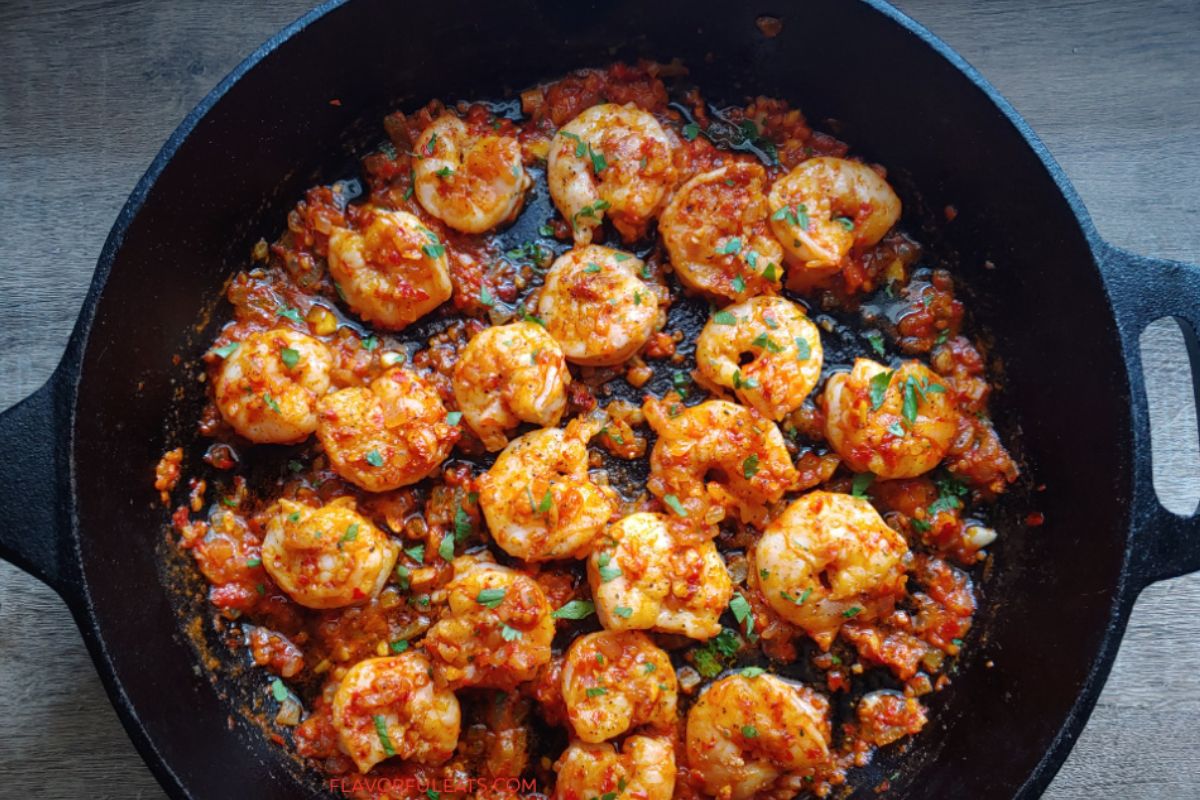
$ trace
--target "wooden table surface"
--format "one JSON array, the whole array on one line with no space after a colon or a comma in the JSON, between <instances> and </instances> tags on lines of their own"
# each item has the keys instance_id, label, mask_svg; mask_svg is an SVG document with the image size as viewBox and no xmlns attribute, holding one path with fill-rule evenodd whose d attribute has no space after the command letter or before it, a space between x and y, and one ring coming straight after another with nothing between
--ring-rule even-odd
<instances>
[{"instance_id":1,"label":"wooden table surface","mask_svg":"<svg viewBox=\"0 0 1200 800\"><path fill-rule=\"evenodd\" d=\"M185 2L52 0L0 1L0 365L0 408L9 406L43 382L60 356L106 234L122 203L168 134L200 97L262 40L306 10L309 0L189 0ZM1200 262L1200 5L1194 0L978 0L904 0L899 4L978 66L1034 126L1071 177L1105 238L1133 251ZM127 739L106 698L76 629L56 594L7 564L0 564L0 798L162 797L161 791ZM1047 795L1053 798L1198 798L1200 788L1200 574L1151 586L1138 602L1110 680L1081 739ZM1150 364L1159 492L1176 512L1193 509L1200 494L1196 422L1179 331L1170 323L1157 323L1142 340Z\"/></svg>"}]
</instances>

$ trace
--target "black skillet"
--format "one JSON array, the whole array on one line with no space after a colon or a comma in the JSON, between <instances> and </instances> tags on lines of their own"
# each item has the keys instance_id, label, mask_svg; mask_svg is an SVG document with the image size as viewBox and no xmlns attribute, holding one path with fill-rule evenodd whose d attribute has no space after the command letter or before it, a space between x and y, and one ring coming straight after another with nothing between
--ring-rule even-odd
<instances>
[{"instance_id":1,"label":"black skillet","mask_svg":"<svg viewBox=\"0 0 1200 800\"><path fill-rule=\"evenodd\" d=\"M890 753L857 784L867 787L898 762L895 797L1031 797L1048 785L1084 724L1107 676L1137 592L1152 582L1200 569L1200 519L1175 516L1157 504L1151 484L1150 438L1137 337L1151 320L1170 315L1182 320L1194 366L1199 363L1200 271L1192 266L1138 257L1100 241L1080 201L1040 142L1006 102L954 52L892 8L871 0L819 0L761 5L703 0L518 2L356 0L322 6L262 46L202 101L167 142L115 222L63 361L45 387L0 417L2 450L0 554L53 586L70 606L113 702L139 750L171 796L197 798L310 796L320 786L233 710L227 688L198 671L195 650L179 632L175 600L161 586L166 514L148 488L168 430L190 431L196 407L173 400L196 392L171 357L196 361L214 327L191 333L258 236L273 236L304 187L348 174L355 154L378 139L382 114L436 97L491 97L573 69L630 57L683 58L709 97L739 100L746 92L789 98L815 120L835 117L855 151L888 166L900 184L920 187L927 208L953 204L960 212L937 247L956 253L979 328L989 332L1004 372L998 424L1021 445L1027 471L1045 491L1015 495L1002 507L994 573L987 581L972 645L979 655L965 663L950 690L934 697L933 721L903 760ZM780 36L766 39L754 22L761 13L783 18ZM1029 509L1044 513L1044 527L1021 524Z\"/></svg>"}]
</instances>

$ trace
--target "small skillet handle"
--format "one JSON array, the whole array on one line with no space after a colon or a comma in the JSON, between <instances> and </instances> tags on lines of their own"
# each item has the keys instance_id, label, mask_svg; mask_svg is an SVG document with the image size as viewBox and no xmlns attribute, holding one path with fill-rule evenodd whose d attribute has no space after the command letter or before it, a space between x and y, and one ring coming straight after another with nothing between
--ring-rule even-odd
<instances>
[{"instance_id":1,"label":"small skillet handle","mask_svg":"<svg viewBox=\"0 0 1200 800\"><path fill-rule=\"evenodd\" d=\"M1200 515L1180 516L1162 507L1155 494L1152 481L1149 416L1139 341L1140 335L1152 321L1173 316L1180 324L1190 361L1194 391L1200 408L1200 266L1140 256L1106 244L1100 248L1100 261L1124 343L1130 376L1135 439L1133 466L1136 480L1132 504L1133 532L1130 556L1130 578L1136 591L1151 583L1200 570Z\"/></svg>"},{"instance_id":2,"label":"small skillet handle","mask_svg":"<svg viewBox=\"0 0 1200 800\"><path fill-rule=\"evenodd\" d=\"M78 568L69 537L70 523L69 466L65 430L69 415L67 371L61 365L44 385L27 398L0 414L0 514L5 522L0 527L0 557L40 579L69 601L73 598Z\"/></svg>"}]
</instances>

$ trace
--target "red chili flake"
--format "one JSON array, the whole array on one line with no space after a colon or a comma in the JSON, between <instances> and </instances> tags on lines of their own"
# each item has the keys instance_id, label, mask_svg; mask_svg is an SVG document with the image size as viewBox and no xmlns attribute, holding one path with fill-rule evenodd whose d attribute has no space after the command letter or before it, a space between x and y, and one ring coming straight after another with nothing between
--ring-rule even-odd
<instances>
[{"instance_id":1,"label":"red chili flake","mask_svg":"<svg viewBox=\"0 0 1200 800\"><path fill-rule=\"evenodd\" d=\"M1025 519L1025 524L1029 527L1037 527L1043 525L1045 521L1044 513L1034 511L1028 514Z\"/></svg>"},{"instance_id":2,"label":"red chili flake","mask_svg":"<svg viewBox=\"0 0 1200 800\"><path fill-rule=\"evenodd\" d=\"M952 222L958 215L957 208L953 205L946 205L944 209L944 214L945 218L948 222Z\"/></svg>"},{"instance_id":3,"label":"red chili flake","mask_svg":"<svg viewBox=\"0 0 1200 800\"><path fill-rule=\"evenodd\" d=\"M337 98L329 100L329 105L336 107L340 107L342 104L341 100Z\"/></svg>"}]
</instances>

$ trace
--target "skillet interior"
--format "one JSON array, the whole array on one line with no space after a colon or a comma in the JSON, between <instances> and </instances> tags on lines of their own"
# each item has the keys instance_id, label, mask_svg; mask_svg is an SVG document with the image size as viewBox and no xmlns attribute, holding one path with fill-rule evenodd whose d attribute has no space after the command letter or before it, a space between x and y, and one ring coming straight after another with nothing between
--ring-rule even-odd
<instances>
[{"instance_id":1,"label":"skillet interior","mask_svg":"<svg viewBox=\"0 0 1200 800\"><path fill-rule=\"evenodd\" d=\"M910 210L918 205L905 186L919 186L928 209L953 203L960 212L940 244L922 232L925 243L959 253L958 276L968 288L976 326L992 333L1004 389L994 403L1002 436L1021 443L1026 469L1047 490L1001 503L995 573L985 582L974 636L983 640L947 692L932 697L931 725L915 740L896 785L909 797L1010 796L1029 777L1063 723L1099 652L1117 596L1125 544L1130 477L1128 388L1113 322L1086 237L1047 169L983 92L928 46L868 6L831 0L769 10L785 20L781 36L766 40L754 25L757 9L715 2L478 4L465 0L399 6L382 0L356 0L309 25L235 84L178 150L126 231L87 342L75 424L74 459L84 576L101 648L157 751L193 796L293 797L303 792L286 756L233 714L240 688L210 685L178 627L171 596L160 588L165 512L151 497L150 476L163 448L186 442L202 396L195 381L172 363L173 355L194 364L214 330L207 313L257 237L274 237L288 209L308 185L352 173L353 154L379 138L382 113L437 97L489 97L580 66L600 65L620 57L682 58L709 97L736 100L747 92L788 98L816 122L832 116L855 151L889 166ZM1033 508L1046 514L1047 526L1027 529L1021 520ZM874 769L879 778L894 770L886 757Z\"/></svg>"}]
</instances>

